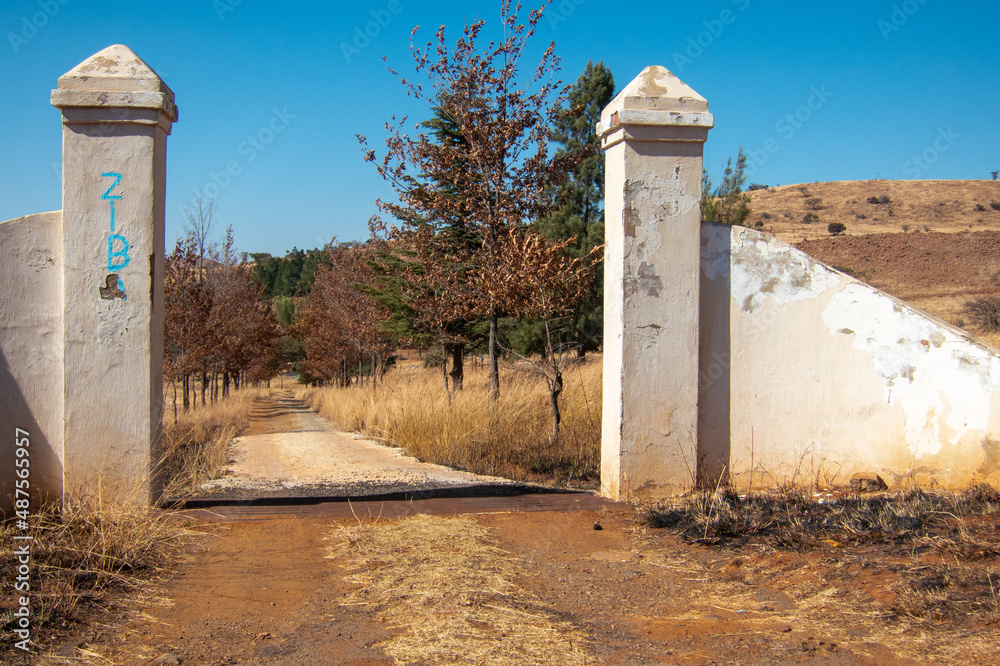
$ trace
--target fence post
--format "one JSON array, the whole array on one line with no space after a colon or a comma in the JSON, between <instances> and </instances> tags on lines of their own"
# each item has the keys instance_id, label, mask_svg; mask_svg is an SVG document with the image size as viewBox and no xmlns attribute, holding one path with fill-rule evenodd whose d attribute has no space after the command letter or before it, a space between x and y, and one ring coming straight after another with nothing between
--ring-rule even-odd
<instances>
[{"instance_id":1,"label":"fence post","mask_svg":"<svg viewBox=\"0 0 1000 666\"><path fill-rule=\"evenodd\" d=\"M158 500L160 489L156 467L160 453L162 401L164 212L167 137L177 116L173 93L147 64L127 47L116 44L91 57L60 78L50 101L63 113L63 265L64 495L86 494L118 503L147 504Z\"/></svg>"},{"instance_id":2,"label":"fence post","mask_svg":"<svg viewBox=\"0 0 1000 666\"><path fill-rule=\"evenodd\" d=\"M694 486L697 470L701 189L704 142L714 122L706 100L663 67L648 67L604 109L598 129L606 155L606 230L604 316L604 377L602 451L602 493L612 499L676 494Z\"/></svg>"}]
</instances>

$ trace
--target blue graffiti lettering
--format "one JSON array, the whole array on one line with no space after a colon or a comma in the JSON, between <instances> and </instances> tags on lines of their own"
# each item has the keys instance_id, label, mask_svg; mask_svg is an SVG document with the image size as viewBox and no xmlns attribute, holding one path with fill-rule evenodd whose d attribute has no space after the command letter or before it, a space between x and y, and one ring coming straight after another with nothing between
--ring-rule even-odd
<instances>
[{"instance_id":1,"label":"blue graffiti lettering","mask_svg":"<svg viewBox=\"0 0 1000 666\"><path fill-rule=\"evenodd\" d=\"M116 232L116 202L122 199L122 195L111 193L119 185L122 179L122 174L115 172L101 173L101 178L114 178L113 182L100 198L108 202L110 214L110 234L108 238L108 256L107 267L109 273L115 273L127 267L130 262L129 252L130 246L127 239ZM128 298L124 294L125 289L123 280L118 276L118 288L122 293L122 298Z\"/></svg>"},{"instance_id":2,"label":"blue graffiti lettering","mask_svg":"<svg viewBox=\"0 0 1000 666\"><path fill-rule=\"evenodd\" d=\"M108 272L114 272L120 270L128 266L130 262L129 251L129 243L124 237L118 234L111 234L108 238ZM115 241L120 241L122 248L116 251L114 247ZM121 259L121 263L116 263L114 259Z\"/></svg>"},{"instance_id":3,"label":"blue graffiti lettering","mask_svg":"<svg viewBox=\"0 0 1000 666\"><path fill-rule=\"evenodd\" d=\"M116 179L114 182L101 197L102 200L120 200L123 195L111 195L111 191L119 184L122 178L121 174L113 172L101 173L101 177L112 177Z\"/></svg>"}]
</instances>

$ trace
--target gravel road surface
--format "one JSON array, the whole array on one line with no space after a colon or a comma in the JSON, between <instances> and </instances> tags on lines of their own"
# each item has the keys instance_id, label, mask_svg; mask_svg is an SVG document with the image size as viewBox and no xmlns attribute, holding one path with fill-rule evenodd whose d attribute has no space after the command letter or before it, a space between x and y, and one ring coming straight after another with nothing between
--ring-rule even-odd
<instances>
[{"instance_id":1,"label":"gravel road surface","mask_svg":"<svg viewBox=\"0 0 1000 666\"><path fill-rule=\"evenodd\" d=\"M253 410L251 431L245 436L236 438L232 445L232 458L222 477L201 485L201 495L214 499L243 499L277 497L357 497L405 492L416 494L456 489L513 491L524 486L505 479L482 476L420 461L407 455L400 449L383 445L356 435L334 430L328 421L308 409L289 392L282 391L260 400Z\"/></svg>"}]
</instances>

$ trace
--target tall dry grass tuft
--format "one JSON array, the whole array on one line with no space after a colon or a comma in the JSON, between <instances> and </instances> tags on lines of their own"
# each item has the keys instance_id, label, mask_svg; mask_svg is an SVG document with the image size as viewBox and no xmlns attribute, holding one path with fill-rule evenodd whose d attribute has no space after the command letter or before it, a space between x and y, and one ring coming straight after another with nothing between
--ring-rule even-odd
<instances>
[{"instance_id":1,"label":"tall dry grass tuft","mask_svg":"<svg viewBox=\"0 0 1000 666\"><path fill-rule=\"evenodd\" d=\"M85 627L88 645L114 642L116 629L154 600L157 581L179 555L192 531L139 502L105 502L98 482L96 488L81 489L77 494L64 496L62 504L51 504L31 516L27 533L11 521L0 524L0 570L3 580L14 580L19 559L14 552L16 536L31 536L30 598L32 635L53 642ZM195 488L226 462L229 442L249 426L251 406L261 390L243 390L217 403L180 415L176 423L164 423L164 454L162 460L167 494L175 497ZM8 610L0 615L0 658L24 654L14 648L16 618ZM15 608L12 598L15 593L12 585L0 590L0 608ZM75 654L106 661L88 648ZM44 652L45 644L33 644L34 652Z\"/></svg>"},{"instance_id":2,"label":"tall dry grass tuft","mask_svg":"<svg viewBox=\"0 0 1000 666\"><path fill-rule=\"evenodd\" d=\"M37 640L56 640L60 634L79 630L79 625L89 625L90 633L113 632L88 638L91 643L113 639L114 624L126 621L153 600L155 582L178 556L187 536L192 534L177 521L169 520L144 507L105 504L96 499L79 500L66 498L61 508L53 505L34 514L29 520L29 532L18 529L12 520L0 526L0 571L4 580L14 580L19 561L13 552L15 535L32 537L30 587L32 636ZM10 610L1 614L0 662L4 655L23 654L13 648L15 619ZM14 608L8 596L14 594L13 585L5 587L0 597L4 608Z\"/></svg>"},{"instance_id":3,"label":"tall dry grass tuft","mask_svg":"<svg viewBox=\"0 0 1000 666\"><path fill-rule=\"evenodd\" d=\"M565 386L560 401L563 420L559 439L551 439L552 419L545 381L511 364L501 373L503 394L492 410L488 403L488 377L485 371L466 371L464 390L452 394L450 402L439 369L425 368L408 361L390 371L378 387L303 389L296 395L340 429L356 432L400 447L418 459L480 473L527 481L594 486L598 481L600 458L602 360L599 355L590 355L565 373Z\"/></svg>"},{"instance_id":4,"label":"tall dry grass tuft","mask_svg":"<svg viewBox=\"0 0 1000 666\"><path fill-rule=\"evenodd\" d=\"M176 423L165 419L162 463L165 496L174 499L181 498L193 492L203 483L211 479L228 460L228 448L231 441L248 429L250 422L250 413L254 402L267 389L245 389L234 392L217 402L180 414Z\"/></svg>"}]
</instances>

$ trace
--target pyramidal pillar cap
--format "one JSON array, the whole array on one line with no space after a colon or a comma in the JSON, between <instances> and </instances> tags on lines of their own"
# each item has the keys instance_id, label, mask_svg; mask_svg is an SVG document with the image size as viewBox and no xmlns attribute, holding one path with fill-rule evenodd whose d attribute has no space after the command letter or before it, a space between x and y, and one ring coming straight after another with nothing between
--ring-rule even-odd
<instances>
[{"instance_id":1,"label":"pyramidal pillar cap","mask_svg":"<svg viewBox=\"0 0 1000 666\"><path fill-rule=\"evenodd\" d=\"M173 93L153 69L133 52L129 47L120 44L110 46L87 59L59 78L57 89L52 91L51 103L66 115L69 110L80 108L101 109L141 109L158 111L162 117L156 120L169 132L169 125L177 120L178 112ZM144 122L137 116L127 122Z\"/></svg>"},{"instance_id":2,"label":"pyramidal pillar cap","mask_svg":"<svg viewBox=\"0 0 1000 666\"><path fill-rule=\"evenodd\" d=\"M596 128L605 149L624 140L702 142L706 141L708 130L714 127L714 117L709 111L708 101L663 66L648 66L621 91L602 112L601 119ZM671 129L661 132L652 131L657 127Z\"/></svg>"}]
</instances>

